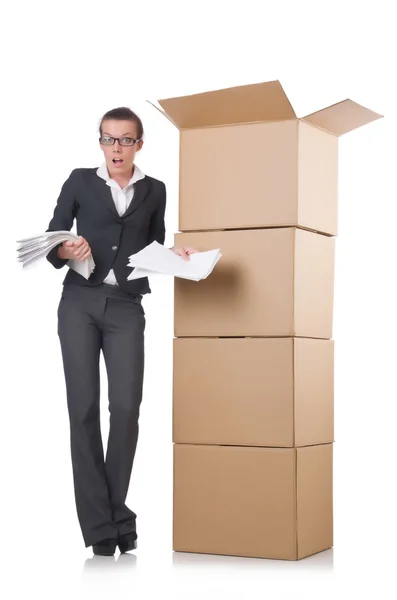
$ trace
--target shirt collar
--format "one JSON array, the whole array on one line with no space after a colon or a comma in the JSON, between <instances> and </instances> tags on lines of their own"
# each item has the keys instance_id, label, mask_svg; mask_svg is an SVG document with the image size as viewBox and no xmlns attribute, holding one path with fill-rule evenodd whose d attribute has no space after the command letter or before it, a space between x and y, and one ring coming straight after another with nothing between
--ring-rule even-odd
<instances>
[{"instance_id":1,"label":"shirt collar","mask_svg":"<svg viewBox=\"0 0 397 600\"><path fill-rule=\"evenodd\" d=\"M108 168L107 170L106 162L103 162L99 167L96 172L97 175L106 181L107 185L112 186L113 187L115 183L118 188L118 183L109 176ZM132 185L141 179L145 178L145 175L139 168L135 163L134 170L133 174L126 187Z\"/></svg>"}]
</instances>

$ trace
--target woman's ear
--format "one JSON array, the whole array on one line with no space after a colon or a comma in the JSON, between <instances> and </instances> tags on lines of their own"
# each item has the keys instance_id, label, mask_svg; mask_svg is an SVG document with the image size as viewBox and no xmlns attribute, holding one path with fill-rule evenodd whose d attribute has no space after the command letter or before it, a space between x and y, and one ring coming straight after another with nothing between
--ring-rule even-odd
<instances>
[{"instance_id":1,"label":"woman's ear","mask_svg":"<svg viewBox=\"0 0 397 600\"><path fill-rule=\"evenodd\" d=\"M137 143L137 148L136 150L137 152L141 150L144 142L145 141L141 140Z\"/></svg>"}]
</instances>

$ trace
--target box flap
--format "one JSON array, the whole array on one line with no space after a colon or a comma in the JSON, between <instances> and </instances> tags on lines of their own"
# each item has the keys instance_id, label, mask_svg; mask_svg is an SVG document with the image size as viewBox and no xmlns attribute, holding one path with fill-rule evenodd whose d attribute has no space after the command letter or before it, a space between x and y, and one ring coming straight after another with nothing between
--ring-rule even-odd
<instances>
[{"instance_id":1,"label":"box flap","mask_svg":"<svg viewBox=\"0 0 397 600\"><path fill-rule=\"evenodd\" d=\"M337 136L340 136L373 121L383 117L383 116L360 105L349 99L343 101L311 114L302 118L301 120L307 122L328 132Z\"/></svg>"},{"instance_id":2,"label":"box flap","mask_svg":"<svg viewBox=\"0 0 397 600\"><path fill-rule=\"evenodd\" d=\"M297 118L295 113L279 81L268 82L223 89L181 97L159 100L159 103L164 110L167 117L180 129L186 129L254 122L277 121Z\"/></svg>"},{"instance_id":3,"label":"box flap","mask_svg":"<svg viewBox=\"0 0 397 600\"><path fill-rule=\"evenodd\" d=\"M156 105L155 103L148 100L146 101L150 104L164 116L175 126L178 127L178 126L165 112L161 107Z\"/></svg>"}]
</instances>

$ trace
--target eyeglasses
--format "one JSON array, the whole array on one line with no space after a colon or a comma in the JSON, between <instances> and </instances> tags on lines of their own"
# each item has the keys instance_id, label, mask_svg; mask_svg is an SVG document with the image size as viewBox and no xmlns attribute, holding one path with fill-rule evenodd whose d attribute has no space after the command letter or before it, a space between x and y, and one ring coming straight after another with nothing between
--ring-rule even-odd
<instances>
[{"instance_id":1,"label":"eyeglasses","mask_svg":"<svg viewBox=\"0 0 397 600\"><path fill-rule=\"evenodd\" d=\"M121 146L132 146L139 141L140 141L140 139L136 139L129 137L117 138L110 136L101 136L99 139L100 143L107 146L114 145L115 141L117 140Z\"/></svg>"}]
</instances>

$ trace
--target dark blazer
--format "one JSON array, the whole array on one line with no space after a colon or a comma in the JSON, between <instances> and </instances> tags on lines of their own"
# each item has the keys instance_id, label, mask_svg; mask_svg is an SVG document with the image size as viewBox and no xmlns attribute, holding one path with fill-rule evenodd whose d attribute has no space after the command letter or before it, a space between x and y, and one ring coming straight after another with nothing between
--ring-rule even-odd
<instances>
[{"instance_id":1,"label":"dark blazer","mask_svg":"<svg viewBox=\"0 0 397 600\"><path fill-rule=\"evenodd\" d=\"M121 289L133 295L151 293L148 277L127 281L127 276L134 270L127 266L129 256L137 252L155 240L164 245L165 235L165 226L164 219L166 203L166 188L163 182L147 175L135 183L134 196L126 212L120 217L116 209L109 186L96 173L97 168L78 168L73 170L63 185L47 231L70 230L76 217L77 234L82 236L89 242L96 267L88 280L70 268L62 284L77 284L85 286L93 286L101 284L112 267ZM64 267L68 261L57 256L58 246L48 253L47 260L57 269Z\"/></svg>"}]
</instances>

